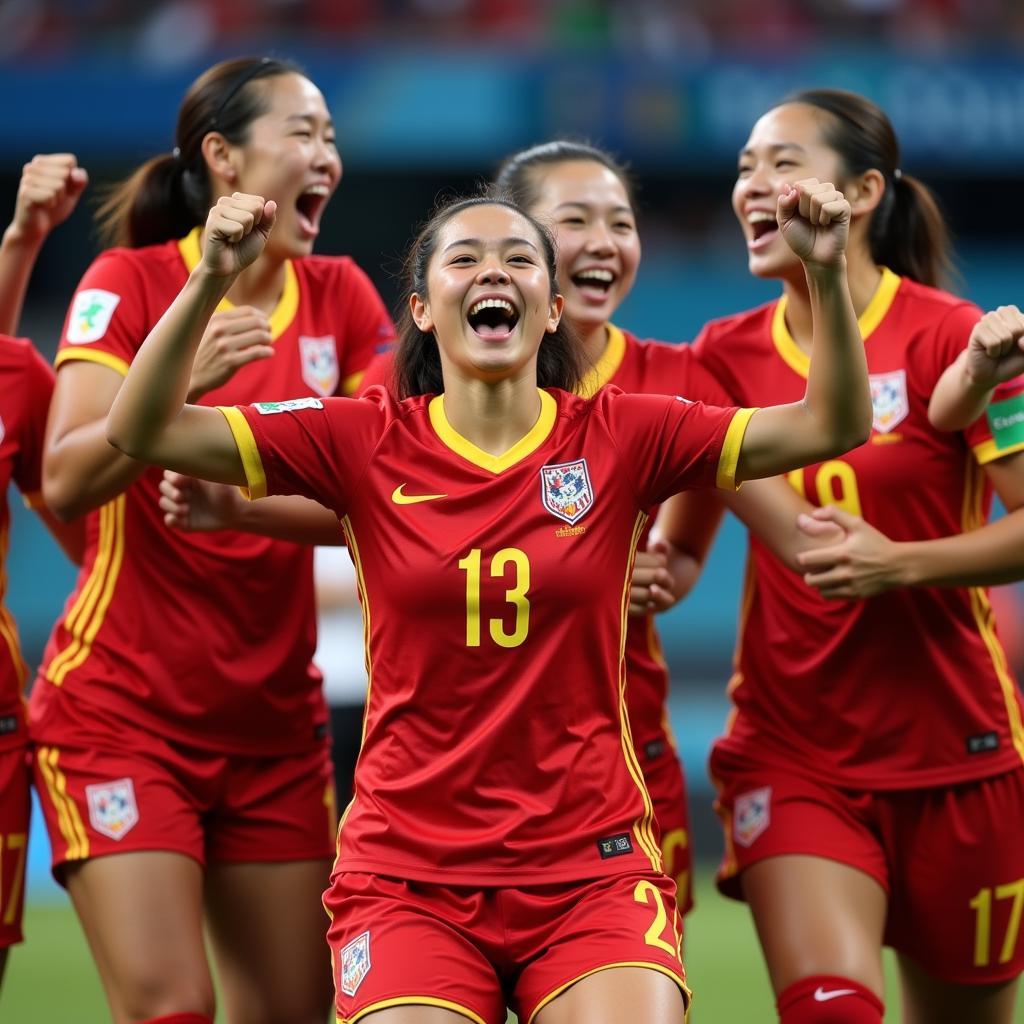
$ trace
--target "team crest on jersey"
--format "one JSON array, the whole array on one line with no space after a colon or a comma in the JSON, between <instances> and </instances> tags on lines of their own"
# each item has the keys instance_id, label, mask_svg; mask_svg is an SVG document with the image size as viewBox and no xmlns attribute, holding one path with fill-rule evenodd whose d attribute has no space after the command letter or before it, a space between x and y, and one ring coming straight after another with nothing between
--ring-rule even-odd
<instances>
[{"instance_id":1,"label":"team crest on jersey","mask_svg":"<svg viewBox=\"0 0 1024 1024\"><path fill-rule=\"evenodd\" d=\"M118 841L138 822L139 816L132 780L128 777L113 781L86 786L90 822L96 831Z\"/></svg>"},{"instance_id":2,"label":"team crest on jersey","mask_svg":"<svg viewBox=\"0 0 1024 1024\"><path fill-rule=\"evenodd\" d=\"M889 433L909 414L909 405L905 370L901 369L889 373L869 375L873 415L873 428L880 433Z\"/></svg>"},{"instance_id":3,"label":"team crest on jersey","mask_svg":"<svg viewBox=\"0 0 1024 1024\"><path fill-rule=\"evenodd\" d=\"M299 335L299 342L302 379L316 393L325 397L333 395L337 391L340 375L335 336L331 335L319 337L303 336Z\"/></svg>"},{"instance_id":4,"label":"team crest on jersey","mask_svg":"<svg viewBox=\"0 0 1024 1024\"><path fill-rule=\"evenodd\" d=\"M97 341L105 335L113 315L121 299L120 295L101 289L83 289L75 295L68 321L67 340L72 343L85 344Z\"/></svg>"},{"instance_id":5,"label":"team crest on jersey","mask_svg":"<svg viewBox=\"0 0 1024 1024\"><path fill-rule=\"evenodd\" d=\"M341 950L340 961L341 991L349 996L354 996L358 988L369 972L371 967L369 943L370 935L368 929L350 942Z\"/></svg>"},{"instance_id":6,"label":"team crest on jersey","mask_svg":"<svg viewBox=\"0 0 1024 1024\"><path fill-rule=\"evenodd\" d=\"M733 837L742 847L749 847L770 825L770 811L771 787L764 787L742 794L735 800L733 818Z\"/></svg>"},{"instance_id":7,"label":"team crest on jersey","mask_svg":"<svg viewBox=\"0 0 1024 1024\"><path fill-rule=\"evenodd\" d=\"M577 461L541 467L542 503L549 512L573 526L593 505L594 495L585 458Z\"/></svg>"}]
</instances>

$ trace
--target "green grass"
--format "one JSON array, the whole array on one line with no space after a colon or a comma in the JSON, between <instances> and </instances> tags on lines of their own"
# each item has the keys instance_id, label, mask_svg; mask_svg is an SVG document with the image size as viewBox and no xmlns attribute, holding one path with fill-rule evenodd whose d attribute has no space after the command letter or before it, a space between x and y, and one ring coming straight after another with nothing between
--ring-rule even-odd
<instances>
[{"instance_id":1,"label":"green grass","mask_svg":"<svg viewBox=\"0 0 1024 1024\"><path fill-rule=\"evenodd\" d=\"M6 1024L101 1024L108 1020L102 989L74 914L67 903L28 906L25 923L26 943L11 950L4 987L0 995L0 1019ZM772 994L745 906L720 897L713 888L709 867L698 872L697 908L687 920L685 950L688 975L696 996L690 1024L770 1024L775 1021ZM891 958L887 957L887 975L891 1004L896 1000ZM895 1007L886 1016L886 1024L899 1024Z\"/></svg>"}]
</instances>

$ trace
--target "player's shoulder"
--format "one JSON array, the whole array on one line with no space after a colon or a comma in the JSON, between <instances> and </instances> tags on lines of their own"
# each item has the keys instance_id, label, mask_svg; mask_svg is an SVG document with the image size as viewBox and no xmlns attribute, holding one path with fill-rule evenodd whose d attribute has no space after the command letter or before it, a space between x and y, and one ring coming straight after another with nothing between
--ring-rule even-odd
<instances>
[{"instance_id":1,"label":"player's shoulder","mask_svg":"<svg viewBox=\"0 0 1024 1024\"><path fill-rule=\"evenodd\" d=\"M894 299L894 304L902 305L906 311L923 319L930 318L944 318L954 312L962 311L971 313L980 312L975 304L968 300L939 288L923 284L906 277L902 277Z\"/></svg>"},{"instance_id":2,"label":"player's shoulder","mask_svg":"<svg viewBox=\"0 0 1024 1024\"><path fill-rule=\"evenodd\" d=\"M0 369L4 374L26 372L38 355L31 341L25 338L16 337L0 333Z\"/></svg>"},{"instance_id":3,"label":"player's shoulder","mask_svg":"<svg viewBox=\"0 0 1024 1024\"><path fill-rule=\"evenodd\" d=\"M400 399L384 384L374 384L359 393L358 397L337 398L328 400L333 403L357 403L365 417L376 419L383 428L391 424L404 423L414 428L429 421L429 405L436 395L426 394Z\"/></svg>"},{"instance_id":4,"label":"player's shoulder","mask_svg":"<svg viewBox=\"0 0 1024 1024\"><path fill-rule=\"evenodd\" d=\"M334 255L313 254L292 260L292 264L298 277L316 285L329 285L335 287L339 284L348 285L357 279L362 279L365 275L352 258L347 255Z\"/></svg>"},{"instance_id":5,"label":"player's shoulder","mask_svg":"<svg viewBox=\"0 0 1024 1024\"><path fill-rule=\"evenodd\" d=\"M101 267L130 267L144 271L158 270L172 267L180 271L184 266L183 258L178 240L170 240L164 242L146 246L136 247L118 246L106 249L98 254L92 262L90 269Z\"/></svg>"},{"instance_id":6,"label":"player's shoulder","mask_svg":"<svg viewBox=\"0 0 1024 1024\"><path fill-rule=\"evenodd\" d=\"M703 357L712 356L728 348L771 348L771 327L780 301L776 299L744 311L713 319L705 323L694 343L695 351Z\"/></svg>"}]
</instances>

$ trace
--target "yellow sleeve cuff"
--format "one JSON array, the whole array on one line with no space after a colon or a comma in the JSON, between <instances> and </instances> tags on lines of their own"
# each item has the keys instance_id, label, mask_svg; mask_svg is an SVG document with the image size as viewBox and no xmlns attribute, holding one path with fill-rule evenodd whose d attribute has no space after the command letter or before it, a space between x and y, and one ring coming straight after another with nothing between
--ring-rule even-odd
<instances>
[{"instance_id":1,"label":"yellow sleeve cuff","mask_svg":"<svg viewBox=\"0 0 1024 1024\"><path fill-rule=\"evenodd\" d=\"M105 366L114 370L122 376L127 376L129 364L119 357L105 351L81 347L63 349L58 353L54 362L55 369L60 367L63 363L73 361L84 361L93 362Z\"/></svg>"},{"instance_id":2,"label":"yellow sleeve cuff","mask_svg":"<svg viewBox=\"0 0 1024 1024\"><path fill-rule=\"evenodd\" d=\"M729 424L722 447L716 477L716 486L721 489L737 490L736 474L742 442L750 419L757 410L756 408L742 408L737 410Z\"/></svg>"},{"instance_id":3,"label":"yellow sleeve cuff","mask_svg":"<svg viewBox=\"0 0 1024 1024\"><path fill-rule=\"evenodd\" d=\"M1024 441L1004 448L999 448L994 439L989 439L973 447L972 451L978 464L984 465L1014 453L1024 450Z\"/></svg>"},{"instance_id":4,"label":"yellow sleeve cuff","mask_svg":"<svg viewBox=\"0 0 1024 1024\"><path fill-rule=\"evenodd\" d=\"M262 462L253 433L243 414L235 407L223 407L216 407L225 417L233 436L241 458L248 485L239 489L249 501L267 496L267 482Z\"/></svg>"}]
</instances>

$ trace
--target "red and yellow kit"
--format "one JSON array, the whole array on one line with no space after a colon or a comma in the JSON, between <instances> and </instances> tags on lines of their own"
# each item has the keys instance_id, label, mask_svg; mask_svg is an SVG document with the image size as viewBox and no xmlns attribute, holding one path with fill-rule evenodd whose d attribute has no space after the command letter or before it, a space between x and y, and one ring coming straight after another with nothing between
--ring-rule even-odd
<instances>
[{"instance_id":1,"label":"red and yellow kit","mask_svg":"<svg viewBox=\"0 0 1024 1024\"><path fill-rule=\"evenodd\" d=\"M751 536L735 674L729 689L736 708L725 737L716 743L716 755L749 757L844 786L873 790L930 787L990 776L1023 765L1024 745L1020 699L998 639L986 593L982 588L898 589L864 601L825 601ZM994 439L986 417L960 435L936 432L927 421L927 404L938 377L963 349L980 312L971 304L885 271L875 296L860 318L871 382L874 420L870 441L847 455L790 474L791 484L813 504L836 504L863 518L896 541L936 538L975 528L986 520L991 497L983 465L1024 448L1024 438ZM761 406L799 400L805 389L808 361L786 329L784 300L707 325L695 345L699 357L740 404Z\"/></svg>"},{"instance_id":2,"label":"red and yellow kit","mask_svg":"<svg viewBox=\"0 0 1024 1024\"><path fill-rule=\"evenodd\" d=\"M40 500L42 451L47 413L53 388L53 372L27 340L0 335L0 751L23 746L26 741L23 694L28 672L20 651L14 620L3 603L7 587L5 565L9 542L10 513L7 502L9 484L13 481L30 505Z\"/></svg>"},{"instance_id":3,"label":"red and yellow kit","mask_svg":"<svg viewBox=\"0 0 1024 1024\"><path fill-rule=\"evenodd\" d=\"M89 515L86 556L77 585L50 640L31 706L32 723L44 742L48 706L61 694L85 707L100 706L147 729L190 744L227 752L273 755L306 749L327 720L318 671L311 665L315 636L311 547L236 532L186 533L166 528L158 504L161 471L153 467L117 498ZM393 328L382 302L363 272L348 259L314 256L287 263L284 291L270 319L275 355L243 366L227 383L201 398L202 405L281 399L299 394L326 396L351 392L376 349L390 340ZM87 272L71 304L56 364L74 360L93 361L124 374L141 343L182 287L200 255L198 229L183 240L135 250L113 250L100 256Z\"/></svg>"},{"instance_id":4,"label":"red and yellow kit","mask_svg":"<svg viewBox=\"0 0 1024 1024\"><path fill-rule=\"evenodd\" d=\"M625 625L633 557L650 509L674 491L689 487L733 485L742 434L750 414L662 396L630 396L606 387L591 401L559 392L539 392L541 413L534 427L502 457L489 455L458 434L446 420L442 395L398 402L376 387L359 401L269 403L225 411L242 454L251 493L298 493L314 498L339 514L357 570L366 634L370 692L354 799L343 818L336 871L375 873L449 885L538 885L662 867L652 810L632 744L623 702Z\"/></svg>"}]
</instances>

